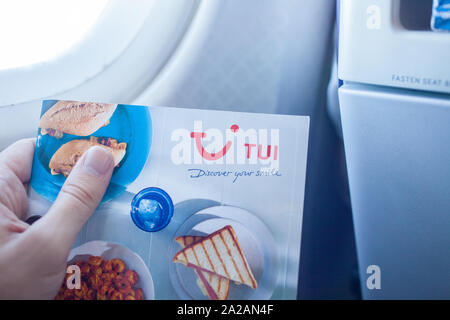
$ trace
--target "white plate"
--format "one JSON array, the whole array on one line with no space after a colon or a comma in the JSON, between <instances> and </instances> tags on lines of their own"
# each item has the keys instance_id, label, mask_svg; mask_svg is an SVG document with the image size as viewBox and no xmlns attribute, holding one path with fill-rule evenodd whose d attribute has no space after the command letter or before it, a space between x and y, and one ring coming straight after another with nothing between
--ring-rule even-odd
<instances>
[{"instance_id":1,"label":"white plate","mask_svg":"<svg viewBox=\"0 0 450 320\"><path fill-rule=\"evenodd\" d=\"M142 289L146 300L154 300L154 287L152 277L149 270L141 257L129 249L119 244L103 241L91 241L71 250L69 255L68 262L72 263L76 261L87 261L90 255L99 256L103 259L110 260L116 258L122 259L126 264L127 268L136 271L139 277L137 287Z\"/></svg>"},{"instance_id":2,"label":"white plate","mask_svg":"<svg viewBox=\"0 0 450 320\"><path fill-rule=\"evenodd\" d=\"M255 290L245 285L239 285L231 281L228 299L233 300L241 299L246 300L263 299L270 299L276 286L279 272L279 256L271 233L265 224L254 215L245 209L231 206L217 206L202 210L191 216L182 224L173 237L188 235L198 235L205 236L227 225L231 225L235 231L239 242L257 282L259 287ZM193 270L180 263L173 263L172 258L181 248L174 240L169 249L169 277L176 292L181 299L187 299L200 300L208 298L201 291L197 284L197 276Z\"/></svg>"}]
</instances>

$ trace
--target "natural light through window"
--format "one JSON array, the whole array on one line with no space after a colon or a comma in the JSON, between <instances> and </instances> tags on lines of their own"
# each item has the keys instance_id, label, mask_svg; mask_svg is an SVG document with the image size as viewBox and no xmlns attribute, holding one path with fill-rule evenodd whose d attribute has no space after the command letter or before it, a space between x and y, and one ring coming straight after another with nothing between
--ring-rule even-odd
<instances>
[{"instance_id":1,"label":"natural light through window","mask_svg":"<svg viewBox=\"0 0 450 320\"><path fill-rule=\"evenodd\" d=\"M109 0L21 0L0 0L0 70L16 68L50 60L67 51L83 38L91 27L95 24Z\"/></svg>"}]
</instances>

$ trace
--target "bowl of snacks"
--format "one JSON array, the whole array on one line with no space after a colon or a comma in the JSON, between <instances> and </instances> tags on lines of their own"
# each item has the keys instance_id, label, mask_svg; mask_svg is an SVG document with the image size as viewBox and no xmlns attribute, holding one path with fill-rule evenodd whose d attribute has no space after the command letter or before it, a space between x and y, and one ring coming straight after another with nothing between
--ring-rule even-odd
<instances>
[{"instance_id":1,"label":"bowl of snacks","mask_svg":"<svg viewBox=\"0 0 450 320\"><path fill-rule=\"evenodd\" d=\"M119 244L102 241L91 241L71 250L68 260L68 272L66 275L55 299L60 300L150 300L154 299L154 290L153 281L149 270L141 257L129 249ZM76 273L79 272L79 278L77 284Z\"/></svg>"}]
</instances>

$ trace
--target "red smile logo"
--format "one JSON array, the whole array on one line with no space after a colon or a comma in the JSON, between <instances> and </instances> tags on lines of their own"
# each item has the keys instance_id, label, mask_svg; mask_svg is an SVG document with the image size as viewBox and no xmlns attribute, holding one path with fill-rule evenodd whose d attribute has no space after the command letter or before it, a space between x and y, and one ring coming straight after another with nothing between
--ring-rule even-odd
<instances>
[{"instance_id":1,"label":"red smile logo","mask_svg":"<svg viewBox=\"0 0 450 320\"><path fill-rule=\"evenodd\" d=\"M212 161L220 159L225 156L225 155L231 147L232 143L232 141L227 141L225 145L219 152L215 153L210 153L206 151L202 143L202 139L206 137L206 133L204 132L191 132L191 138L195 138L195 144L198 151L204 159ZM230 128L230 129L233 133L237 133L239 129L239 125L233 124Z\"/></svg>"}]
</instances>

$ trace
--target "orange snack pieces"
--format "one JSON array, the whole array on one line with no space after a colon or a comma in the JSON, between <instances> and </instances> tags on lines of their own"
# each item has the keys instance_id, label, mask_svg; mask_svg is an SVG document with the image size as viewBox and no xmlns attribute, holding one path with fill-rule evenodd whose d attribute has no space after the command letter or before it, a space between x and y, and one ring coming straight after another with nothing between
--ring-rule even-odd
<instances>
[{"instance_id":1,"label":"orange snack pieces","mask_svg":"<svg viewBox=\"0 0 450 320\"><path fill-rule=\"evenodd\" d=\"M70 273L65 275L63 283L54 299L58 300L144 300L144 295L141 288L136 288L139 279L138 275L134 270L128 269L124 261L117 258L109 260L104 260L98 256L90 256L87 262L83 261L74 262L80 268L81 274L81 289L70 289L65 286Z\"/></svg>"}]
</instances>

